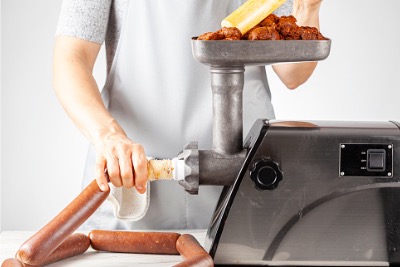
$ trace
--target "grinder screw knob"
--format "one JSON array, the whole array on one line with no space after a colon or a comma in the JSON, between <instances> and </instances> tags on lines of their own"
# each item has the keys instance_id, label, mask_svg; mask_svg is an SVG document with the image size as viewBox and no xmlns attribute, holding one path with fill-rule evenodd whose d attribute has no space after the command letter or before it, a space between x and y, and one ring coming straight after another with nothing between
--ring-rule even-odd
<instances>
[{"instance_id":1,"label":"grinder screw knob","mask_svg":"<svg viewBox=\"0 0 400 267\"><path fill-rule=\"evenodd\" d=\"M266 160L264 159L257 162L253 171L250 172L250 177L254 182L257 189L264 190L272 190L276 188L281 180L283 176L283 172L279 169L279 165L275 162L271 160Z\"/></svg>"}]
</instances>

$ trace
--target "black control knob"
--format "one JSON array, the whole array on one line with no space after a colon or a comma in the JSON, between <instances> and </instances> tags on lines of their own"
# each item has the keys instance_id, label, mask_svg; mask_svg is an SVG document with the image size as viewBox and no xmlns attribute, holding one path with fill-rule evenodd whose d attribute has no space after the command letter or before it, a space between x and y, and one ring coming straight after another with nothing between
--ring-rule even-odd
<instances>
[{"instance_id":1,"label":"black control knob","mask_svg":"<svg viewBox=\"0 0 400 267\"><path fill-rule=\"evenodd\" d=\"M264 159L257 162L253 171L250 172L250 177L254 182L257 189L264 190L272 190L276 188L281 180L283 176L283 172L279 169L279 165L275 162L271 160L266 160Z\"/></svg>"}]
</instances>

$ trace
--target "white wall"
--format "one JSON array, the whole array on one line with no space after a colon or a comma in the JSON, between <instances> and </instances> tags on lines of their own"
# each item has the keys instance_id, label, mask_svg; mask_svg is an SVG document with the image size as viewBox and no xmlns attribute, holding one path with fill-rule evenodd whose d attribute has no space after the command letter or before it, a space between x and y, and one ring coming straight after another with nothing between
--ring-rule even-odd
<instances>
[{"instance_id":1,"label":"white wall","mask_svg":"<svg viewBox=\"0 0 400 267\"><path fill-rule=\"evenodd\" d=\"M1 175L0 177L0 233L2 230L1 231L2 227L1 221L2 215L1 209L2 203L1 190L2 190L1 183L2 185L1 179ZM2 108L1 101L1 67L1 63L0 65L0 119L1 117L1 106ZM1 29L0 31L0 63L1 61ZM0 152L1 150L1 122L0 124ZM1 172L1 151L0 153L0 174ZM1 13L1 0L0 2L0 15ZM0 21L0 29L2 25L1 20Z\"/></svg>"},{"instance_id":2,"label":"white wall","mask_svg":"<svg viewBox=\"0 0 400 267\"><path fill-rule=\"evenodd\" d=\"M378 8L375 1L352 0L348 1L336 1L328 0L323 2L321 13L321 30L324 35L332 39L331 53L328 59L320 63L314 74L306 84L294 91L286 90L275 75L271 73L270 85L273 92L273 103L275 107L277 118L282 119L368 120L400 120L400 109L399 105L400 97L400 36L396 33L400 23L400 17L398 13L400 6L400 1L394 0L379 1Z\"/></svg>"},{"instance_id":3,"label":"white wall","mask_svg":"<svg viewBox=\"0 0 400 267\"><path fill-rule=\"evenodd\" d=\"M36 230L41 227L66 206L80 191L87 146L87 141L68 118L56 98L52 88L52 53L57 20L62 0L54 0L32 1L28 0L2 0L2 33L3 37L2 80L2 168L1 173L2 189L1 193L2 203L2 230ZM105 61L102 56L96 69L96 75L100 81L104 80L105 69Z\"/></svg>"},{"instance_id":4,"label":"white wall","mask_svg":"<svg viewBox=\"0 0 400 267\"><path fill-rule=\"evenodd\" d=\"M2 0L2 112L1 205L2 230L36 230L45 224L78 194L83 171L87 142L67 117L54 96L51 84L51 68L53 37L61 0L44 0L40 1L20 0ZM330 0L323 2L321 25L323 34L333 39L331 55L327 60L320 63L314 75L305 85L294 91L287 90L281 85L274 74L268 68L274 103L278 119L380 120L400 120L400 112L398 106L400 98L400 86L398 80L400 73L400 52L397 28L400 24L400 17L397 13L400 8L400 0L388 0L380 2L382 7L379 11L373 1L357 0L347 1L336 1ZM104 77L104 58L97 65L96 74L100 83Z\"/></svg>"}]
</instances>

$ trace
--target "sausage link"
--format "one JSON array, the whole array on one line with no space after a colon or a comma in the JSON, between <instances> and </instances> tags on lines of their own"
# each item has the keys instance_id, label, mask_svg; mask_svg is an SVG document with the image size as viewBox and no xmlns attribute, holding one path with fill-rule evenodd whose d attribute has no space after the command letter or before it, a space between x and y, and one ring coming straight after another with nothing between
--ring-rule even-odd
<instances>
[{"instance_id":1,"label":"sausage link","mask_svg":"<svg viewBox=\"0 0 400 267\"><path fill-rule=\"evenodd\" d=\"M199 255L209 255L204 249L193 235L187 234L182 234L178 239L176 243L176 248L180 254L184 259L187 259L192 258Z\"/></svg>"},{"instance_id":2,"label":"sausage link","mask_svg":"<svg viewBox=\"0 0 400 267\"><path fill-rule=\"evenodd\" d=\"M22 262L17 259L13 258L9 258L4 261L3 262L1 266L2 267L25 267L25 266Z\"/></svg>"},{"instance_id":3,"label":"sausage link","mask_svg":"<svg viewBox=\"0 0 400 267\"><path fill-rule=\"evenodd\" d=\"M85 234L77 233L73 234L69 237L57 248L48 256L40 266L43 266L68 258L84 253L90 246L90 240ZM14 258L12 259L8 259L4 261L1 267L36 267L39 265L30 265L22 263L20 260Z\"/></svg>"},{"instance_id":4,"label":"sausage link","mask_svg":"<svg viewBox=\"0 0 400 267\"><path fill-rule=\"evenodd\" d=\"M173 266L174 267L213 267L214 265L213 261L210 255L197 255L182 262Z\"/></svg>"},{"instance_id":5,"label":"sausage link","mask_svg":"<svg viewBox=\"0 0 400 267\"><path fill-rule=\"evenodd\" d=\"M88 219L107 197L109 194L109 190L104 192L100 190L95 180L93 180L72 202L47 224L30 238L22 244L15 257L25 264L34 265L43 265L50 254L69 236L84 222Z\"/></svg>"},{"instance_id":6,"label":"sausage link","mask_svg":"<svg viewBox=\"0 0 400 267\"><path fill-rule=\"evenodd\" d=\"M78 233L74 233L76 234L73 234L69 237L56 249L47 257L43 264L43 266L65 259L78 255L83 254L90 246L90 241L89 237L84 234Z\"/></svg>"},{"instance_id":7,"label":"sausage link","mask_svg":"<svg viewBox=\"0 0 400 267\"><path fill-rule=\"evenodd\" d=\"M176 243L181 234L176 233L160 232L140 232L118 231L94 230L89 233L92 248L96 250L112 252L138 253L153 254L170 254L177 255L179 254L176 248Z\"/></svg>"}]
</instances>

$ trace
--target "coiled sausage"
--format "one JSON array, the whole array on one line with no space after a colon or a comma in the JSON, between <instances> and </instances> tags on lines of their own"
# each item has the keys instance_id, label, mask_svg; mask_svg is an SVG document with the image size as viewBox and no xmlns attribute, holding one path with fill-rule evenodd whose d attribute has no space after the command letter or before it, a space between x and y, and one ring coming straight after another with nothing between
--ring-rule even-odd
<instances>
[{"instance_id":1,"label":"coiled sausage","mask_svg":"<svg viewBox=\"0 0 400 267\"><path fill-rule=\"evenodd\" d=\"M47 257L43 264L43 266L65 259L78 255L83 254L90 246L90 240L88 236L84 234L80 233L76 233L74 234L73 234L69 237L56 249Z\"/></svg>"},{"instance_id":2,"label":"coiled sausage","mask_svg":"<svg viewBox=\"0 0 400 267\"><path fill-rule=\"evenodd\" d=\"M2 267L25 267L25 266L22 262L17 259L13 258L9 258L4 261L3 262L1 266Z\"/></svg>"},{"instance_id":3,"label":"coiled sausage","mask_svg":"<svg viewBox=\"0 0 400 267\"><path fill-rule=\"evenodd\" d=\"M75 233L69 237L57 248L48 256L40 266L43 266L68 258L84 253L89 248L90 244L89 237L84 234L79 233ZM0 267L37 267L37 266L25 264L17 259L14 258L5 260Z\"/></svg>"},{"instance_id":4,"label":"coiled sausage","mask_svg":"<svg viewBox=\"0 0 400 267\"><path fill-rule=\"evenodd\" d=\"M189 234L182 234L178 239L176 244L176 248L180 254L180 255L186 260L174 266L175 267L187 267L191 266L202 267L210 267L214 266L213 260L211 257L204 249L200 244L195 237Z\"/></svg>"},{"instance_id":5,"label":"coiled sausage","mask_svg":"<svg viewBox=\"0 0 400 267\"><path fill-rule=\"evenodd\" d=\"M90 217L98 207L102 204L109 194L109 191L101 191L98 186L94 179L74 200L53 219L29 239L22 244L15 257L25 264L37 266L43 265L50 254L69 236L83 223Z\"/></svg>"}]
</instances>

